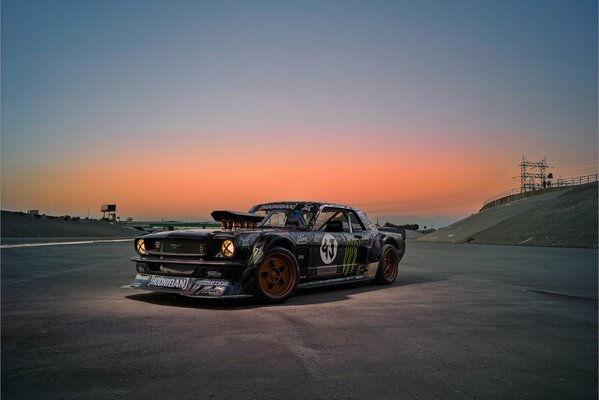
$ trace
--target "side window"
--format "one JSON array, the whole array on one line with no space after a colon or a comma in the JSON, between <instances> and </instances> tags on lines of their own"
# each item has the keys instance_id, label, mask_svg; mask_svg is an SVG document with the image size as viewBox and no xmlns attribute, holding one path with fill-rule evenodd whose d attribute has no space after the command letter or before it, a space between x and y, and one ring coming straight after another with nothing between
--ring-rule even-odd
<instances>
[{"instance_id":1,"label":"side window","mask_svg":"<svg viewBox=\"0 0 599 400\"><path fill-rule=\"evenodd\" d=\"M351 211L349 213L351 228L352 226L352 232L361 232L365 229L361 221L355 212Z\"/></svg>"},{"instance_id":2,"label":"side window","mask_svg":"<svg viewBox=\"0 0 599 400\"><path fill-rule=\"evenodd\" d=\"M336 212L332 210L328 209L329 210L325 209L319 214L314 226L314 230L322 230L327 222L335 216Z\"/></svg>"},{"instance_id":3,"label":"side window","mask_svg":"<svg viewBox=\"0 0 599 400\"><path fill-rule=\"evenodd\" d=\"M327 228L325 230L333 232L350 232L350 227L347 215L345 211L340 211L336 216L332 218L330 222L327 224ZM339 226L340 228L342 230L339 230Z\"/></svg>"},{"instance_id":4,"label":"side window","mask_svg":"<svg viewBox=\"0 0 599 400\"><path fill-rule=\"evenodd\" d=\"M272 212L268 218L264 223L264 225L266 225L274 227L283 227L285 224L286 219L287 215L286 211L278 210L276 210Z\"/></svg>"},{"instance_id":5,"label":"side window","mask_svg":"<svg viewBox=\"0 0 599 400\"><path fill-rule=\"evenodd\" d=\"M319 215L314 226L314 230L319 230L327 232L350 232L350 227L347 215L345 211L336 209L324 209Z\"/></svg>"}]
</instances>

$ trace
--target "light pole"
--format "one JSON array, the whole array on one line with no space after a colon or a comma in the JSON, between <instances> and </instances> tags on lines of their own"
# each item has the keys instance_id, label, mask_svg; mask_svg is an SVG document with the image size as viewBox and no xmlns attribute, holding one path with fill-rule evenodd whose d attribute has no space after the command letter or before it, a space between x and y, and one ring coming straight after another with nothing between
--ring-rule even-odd
<instances>
[{"instance_id":1,"label":"light pole","mask_svg":"<svg viewBox=\"0 0 599 400\"><path fill-rule=\"evenodd\" d=\"M49 206L48 205L44 205L47 209L47 211L46 215L50 216L49 215Z\"/></svg>"}]
</instances>

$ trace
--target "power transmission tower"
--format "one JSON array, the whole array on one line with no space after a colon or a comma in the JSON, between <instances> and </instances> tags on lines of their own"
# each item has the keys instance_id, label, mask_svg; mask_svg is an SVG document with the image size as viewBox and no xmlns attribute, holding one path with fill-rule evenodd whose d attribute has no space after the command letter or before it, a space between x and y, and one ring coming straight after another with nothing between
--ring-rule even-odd
<instances>
[{"instance_id":1,"label":"power transmission tower","mask_svg":"<svg viewBox=\"0 0 599 400\"><path fill-rule=\"evenodd\" d=\"M524 155L520 164L521 172L521 184L520 189L522 193L545 187L546 177L545 172L548 167L546 161L546 157L539 162L527 161Z\"/></svg>"}]
</instances>

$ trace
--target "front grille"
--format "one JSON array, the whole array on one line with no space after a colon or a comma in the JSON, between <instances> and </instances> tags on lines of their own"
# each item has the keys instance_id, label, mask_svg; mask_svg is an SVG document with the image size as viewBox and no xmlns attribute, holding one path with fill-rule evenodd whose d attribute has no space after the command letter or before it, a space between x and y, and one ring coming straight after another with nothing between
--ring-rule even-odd
<instances>
[{"instance_id":1,"label":"front grille","mask_svg":"<svg viewBox=\"0 0 599 400\"><path fill-rule=\"evenodd\" d=\"M163 239L159 240L156 240L152 250L151 248L151 253L172 254L197 255L205 255L206 251L206 246L203 241L179 239Z\"/></svg>"}]
</instances>

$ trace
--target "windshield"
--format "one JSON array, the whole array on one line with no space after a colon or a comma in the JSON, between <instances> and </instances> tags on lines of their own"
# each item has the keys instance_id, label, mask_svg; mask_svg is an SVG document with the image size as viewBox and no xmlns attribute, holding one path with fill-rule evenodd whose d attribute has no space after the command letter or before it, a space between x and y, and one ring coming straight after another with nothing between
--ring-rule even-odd
<instances>
[{"instance_id":1,"label":"windshield","mask_svg":"<svg viewBox=\"0 0 599 400\"><path fill-rule=\"evenodd\" d=\"M290 210L268 210L270 211L259 210L254 214L261 215L266 215L265 219L260 223L259 227L289 228L297 228L304 229L308 226L313 214L311 211Z\"/></svg>"}]
</instances>

